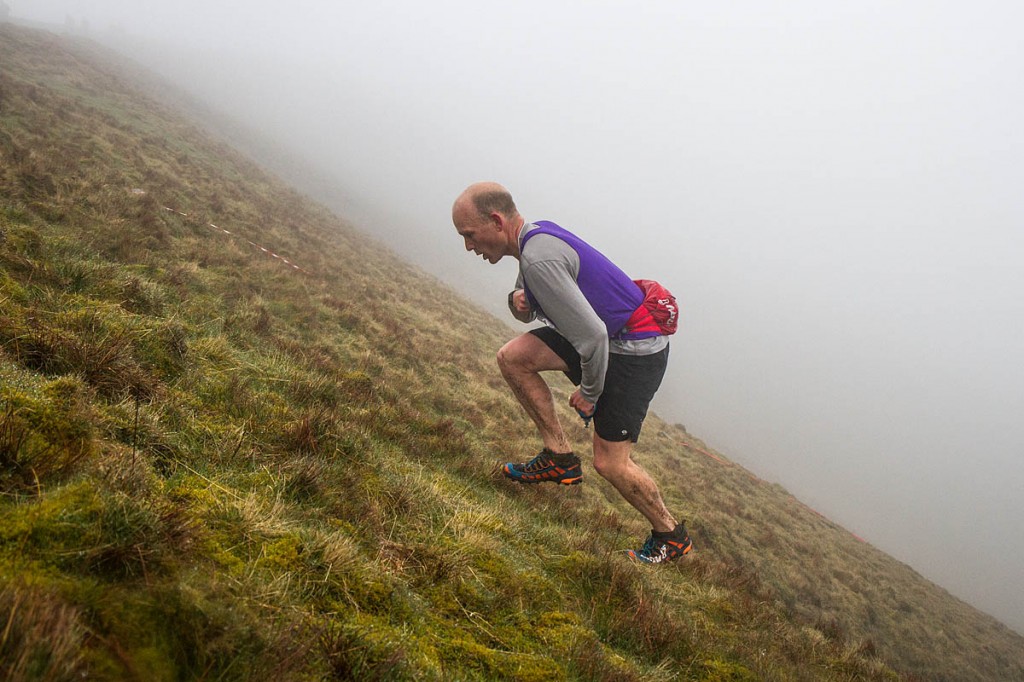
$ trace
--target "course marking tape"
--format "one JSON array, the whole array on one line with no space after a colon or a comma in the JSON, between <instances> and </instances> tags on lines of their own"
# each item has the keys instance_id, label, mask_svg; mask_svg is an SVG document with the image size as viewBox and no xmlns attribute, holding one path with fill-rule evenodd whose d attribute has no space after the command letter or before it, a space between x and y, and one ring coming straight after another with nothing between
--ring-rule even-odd
<instances>
[{"instance_id":1,"label":"course marking tape","mask_svg":"<svg viewBox=\"0 0 1024 682\"><path fill-rule=\"evenodd\" d=\"M303 268L265 247L247 239L245 241L250 245L271 256L281 261L292 268L307 274L312 274ZM206 223L207 226L230 236L235 236L233 232L212 223ZM164 210L174 213L187 218L189 214L167 206L162 206ZM131 194L145 194L143 190L138 190L132 189Z\"/></svg>"}]
</instances>

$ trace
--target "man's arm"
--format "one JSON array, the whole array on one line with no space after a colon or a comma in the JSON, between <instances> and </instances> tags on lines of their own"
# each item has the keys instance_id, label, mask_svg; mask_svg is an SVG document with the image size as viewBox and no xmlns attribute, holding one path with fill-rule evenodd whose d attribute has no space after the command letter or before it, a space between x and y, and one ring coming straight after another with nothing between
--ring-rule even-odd
<instances>
[{"instance_id":1,"label":"man's arm","mask_svg":"<svg viewBox=\"0 0 1024 682\"><path fill-rule=\"evenodd\" d=\"M564 245L568 252L564 258L531 262L524 271L531 291L543 311L545 316L574 347L581 357L582 379L580 390L582 397L589 402L595 404L603 391L605 374L607 369L609 343L606 326L596 313L579 288L574 275L578 272L578 257L571 247ZM531 245L547 237L542 235L531 241Z\"/></svg>"}]
</instances>

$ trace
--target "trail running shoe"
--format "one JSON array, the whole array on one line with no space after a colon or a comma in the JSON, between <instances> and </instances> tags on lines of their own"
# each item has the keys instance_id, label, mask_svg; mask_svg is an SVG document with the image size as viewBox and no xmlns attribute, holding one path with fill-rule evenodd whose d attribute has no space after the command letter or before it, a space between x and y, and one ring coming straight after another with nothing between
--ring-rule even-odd
<instances>
[{"instance_id":1,"label":"trail running shoe","mask_svg":"<svg viewBox=\"0 0 1024 682\"><path fill-rule=\"evenodd\" d=\"M692 544L685 527L685 522L681 522L671 533L663 534L657 534L653 531L640 550L627 550L629 557L640 562L654 564L675 560L690 552L692 548Z\"/></svg>"},{"instance_id":2,"label":"trail running shoe","mask_svg":"<svg viewBox=\"0 0 1024 682\"><path fill-rule=\"evenodd\" d=\"M505 476L520 483L529 483L552 482L567 485L574 485L582 482L581 460L573 453L557 454L545 448L538 455L528 462L524 463L505 463L502 469Z\"/></svg>"}]
</instances>

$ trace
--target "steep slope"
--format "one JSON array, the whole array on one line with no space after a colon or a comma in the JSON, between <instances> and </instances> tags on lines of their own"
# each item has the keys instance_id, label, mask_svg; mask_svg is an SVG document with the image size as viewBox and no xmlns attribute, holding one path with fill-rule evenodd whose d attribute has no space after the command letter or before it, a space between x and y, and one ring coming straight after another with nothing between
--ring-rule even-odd
<instances>
[{"instance_id":1,"label":"steep slope","mask_svg":"<svg viewBox=\"0 0 1024 682\"><path fill-rule=\"evenodd\" d=\"M531 430L495 371L492 354L513 332L386 251L157 102L142 96L93 47L6 25L0 27L0 544L0 672L12 679L392 679L895 679L897 668L930 679L1022 679L1022 639L682 433L651 416L637 457L660 479L671 507L687 510L699 552L677 566L653 572L627 563L620 550L647 532L641 520L594 474L575 490L526 489L504 482L495 467L506 454L532 451Z\"/></svg>"}]
</instances>

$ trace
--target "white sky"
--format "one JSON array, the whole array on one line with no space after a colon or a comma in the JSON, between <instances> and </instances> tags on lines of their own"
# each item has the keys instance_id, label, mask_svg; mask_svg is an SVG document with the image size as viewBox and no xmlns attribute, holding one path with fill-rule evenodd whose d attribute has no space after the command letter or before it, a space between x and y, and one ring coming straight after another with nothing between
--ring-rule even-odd
<instances>
[{"instance_id":1,"label":"white sky","mask_svg":"<svg viewBox=\"0 0 1024 682\"><path fill-rule=\"evenodd\" d=\"M124 28L141 56L224 111L305 154L352 197L349 216L361 219L400 252L500 314L515 273L511 262L490 268L463 252L449 215L452 199L469 182L490 178L508 185L527 218L555 220L596 244L634 276L660 278L684 303L683 325L656 409L758 474L783 485L802 499L957 594L1024 632L1024 322L1024 135L1024 42L1020 37L1024 6L1015 2L863 2L844 7L812 2L470 2L167 2L6 0L17 17L59 22L87 17L93 37L111 39L110 26Z\"/></svg>"}]
</instances>

